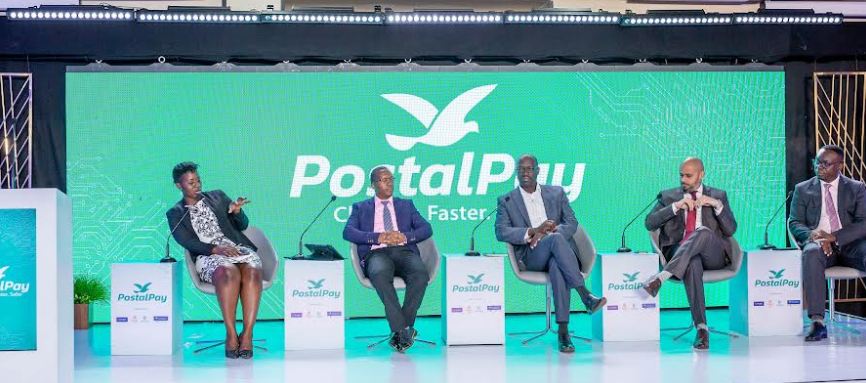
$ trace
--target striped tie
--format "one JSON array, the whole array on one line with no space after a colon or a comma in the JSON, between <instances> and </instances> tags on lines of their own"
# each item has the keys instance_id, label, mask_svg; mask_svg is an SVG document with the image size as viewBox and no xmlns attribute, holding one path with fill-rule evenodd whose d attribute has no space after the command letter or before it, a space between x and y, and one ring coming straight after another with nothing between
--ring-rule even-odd
<instances>
[{"instance_id":1,"label":"striped tie","mask_svg":"<svg viewBox=\"0 0 866 383\"><path fill-rule=\"evenodd\" d=\"M826 183L825 186L824 202L830 225L831 232L835 232L841 229L841 225L833 198L830 191L831 184Z\"/></svg>"},{"instance_id":2,"label":"striped tie","mask_svg":"<svg viewBox=\"0 0 866 383\"><path fill-rule=\"evenodd\" d=\"M383 208L382 213L383 211L383 224L385 231L393 231L393 224L391 214L388 205L390 201L381 201Z\"/></svg>"}]
</instances>

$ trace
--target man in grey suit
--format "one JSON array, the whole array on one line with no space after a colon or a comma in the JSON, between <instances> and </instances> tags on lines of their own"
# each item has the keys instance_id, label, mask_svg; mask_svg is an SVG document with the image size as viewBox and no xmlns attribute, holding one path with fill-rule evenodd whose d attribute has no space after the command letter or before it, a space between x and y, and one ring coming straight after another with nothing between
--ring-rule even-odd
<instances>
[{"instance_id":1,"label":"man in grey suit","mask_svg":"<svg viewBox=\"0 0 866 383\"><path fill-rule=\"evenodd\" d=\"M693 347L697 350L707 350L709 346L709 332L706 323L703 277L703 270L717 270L725 267L730 263L731 247L729 239L736 232L737 224L727 200L725 191L707 186L702 183L705 173L702 161L697 158L687 158L680 167L680 177L681 187L660 191L657 204L645 219L645 226L649 231L659 230L659 246L667 262L663 270L644 283L644 288L653 298L657 295L662 283L673 276L683 281L697 334Z\"/></svg>"},{"instance_id":2,"label":"man in grey suit","mask_svg":"<svg viewBox=\"0 0 866 383\"><path fill-rule=\"evenodd\" d=\"M573 239L578 223L562 186L537 185L538 165L537 159L531 155L524 155L519 158L518 169L519 187L498 198L498 207L495 228L497 240L511 244L522 270L548 272L553 294L560 352L569 353L575 350L568 331L568 325L570 309L570 289L576 289L589 314L594 313L605 305L607 299L594 297L586 287L577 256L577 245Z\"/></svg>"},{"instance_id":3,"label":"man in grey suit","mask_svg":"<svg viewBox=\"0 0 866 383\"><path fill-rule=\"evenodd\" d=\"M820 149L814 163L816 176L796 185L791 204L789 222L789 228L802 250L804 287L808 314L812 322L809 334L805 337L805 341L818 341L827 338L827 330L823 323L826 294L825 269L830 266L839 265L855 268L866 272L866 197L866 186L861 182L855 181L840 174L844 164L844 151L837 145L827 145Z\"/></svg>"}]
</instances>

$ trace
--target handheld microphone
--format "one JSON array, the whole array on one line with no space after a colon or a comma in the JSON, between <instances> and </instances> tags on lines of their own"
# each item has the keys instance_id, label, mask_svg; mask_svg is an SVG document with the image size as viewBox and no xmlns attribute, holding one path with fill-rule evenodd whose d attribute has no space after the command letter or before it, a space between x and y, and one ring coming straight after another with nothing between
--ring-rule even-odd
<instances>
[{"instance_id":1,"label":"handheld microphone","mask_svg":"<svg viewBox=\"0 0 866 383\"><path fill-rule=\"evenodd\" d=\"M791 197L794 191L790 191L783 202L776 210L773 215L767 223L765 227L764 234L764 242L759 248L763 250L770 250L775 249L778 247L769 243L768 238L768 230L770 225L778 215L782 208L786 206L788 201Z\"/></svg>"},{"instance_id":2,"label":"handheld microphone","mask_svg":"<svg viewBox=\"0 0 866 383\"><path fill-rule=\"evenodd\" d=\"M189 212L188 208L184 207L185 211L183 215L182 215L180 219L170 231L169 235L167 237L165 247L165 256L158 263L173 263L178 261L175 258L171 257L169 244L173 234L177 229L183 221L183 219L187 216Z\"/></svg>"},{"instance_id":3,"label":"handheld microphone","mask_svg":"<svg viewBox=\"0 0 866 383\"><path fill-rule=\"evenodd\" d=\"M303 253L303 238L306 233L319 218L332 202L333 202L338 198L334 195L332 195L327 203L314 218L303 231L299 239L298 246L298 253L290 259L300 259L304 258Z\"/></svg>"},{"instance_id":4,"label":"handheld microphone","mask_svg":"<svg viewBox=\"0 0 866 383\"><path fill-rule=\"evenodd\" d=\"M483 218L478 224L476 224L471 233L470 248L465 254L467 256L478 256L481 254L475 250L475 242L474 235L479 226L491 217L493 214L497 212L501 206L501 203L500 205ZM504 204L510 200L510 196L506 196L503 202Z\"/></svg>"},{"instance_id":5,"label":"handheld microphone","mask_svg":"<svg viewBox=\"0 0 866 383\"><path fill-rule=\"evenodd\" d=\"M656 197L648 204L636 215L628 222L623 229L621 235L621 247L616 251L620 253L625 253L632 252L632 249L626 246L626 237L625 235L626 231L634 221L642 215L650 206L654 205L658 201L658 197Z\"/></svg>"}]
</instances>

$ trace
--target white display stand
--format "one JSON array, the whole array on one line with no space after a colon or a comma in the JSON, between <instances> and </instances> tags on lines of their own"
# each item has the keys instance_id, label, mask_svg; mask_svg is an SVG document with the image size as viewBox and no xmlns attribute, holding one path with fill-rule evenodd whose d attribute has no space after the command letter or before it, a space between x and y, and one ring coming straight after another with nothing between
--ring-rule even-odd
<instances>
[{"instance_id":1,"label":"white display stand","mask_svg":"<svg viewBox=\"0 0 866 383\"><path fill-rule=\"evenodd\" d=\"M285 350L343 349L345 346L344 265L342 260L333 261L291 260L284 262Z\"/></svg>"},{"instance_id":2,"label":"white display stand","mask_svg":"<svg viewBox=\"0 0 866 383\"><path fill-rule=\"evenodd\" d=\"M21 281L14 267L5 268L3 282L30 283L28 294L35 294L35 350L25 351L0 351L0 380L7 382L73 382L73 311L71 203L67 196L56 189L14 189L0 191L0 210L11 209L35 209L35 278ZM4 312L0 314L0 327L5 319L17 319L19 314ZM0 269L10 265L3 265L0 259ZM32 313L22 313L19 315L32 315ZM6 236L16 234L7 232Z\"/></svg>"},{"instance_id":3,"label":"white display stand","mask_svg":"<svg viewBox=\"0 0 866 383\"><path fill-rule=\"evenodd\" d=\"M740 273L731 280L729 289L730 327L733 331L751 336L799 335L803 332L802 277L801 251L797 250L756 250L745 253Z\"/></svg>"},{"instance_id":4,"label":"white display stand","mask_svg":"<svg viewBox=\"0 0 866 383\"><path fill-rule=\"evenodd\" d=\"M443 259L442 308L442 335L445 345L493 345L504 344L505 328L505 314L504 299L505 295L504 272L504 255L468 256L461 254L445 254Z\"/></svg>"},{"instance_id":5,"label":"white display stand","mask_svg":"<svg viewBox=\"0 0 866 383\"><path fill-rule=\"evenodd\" d=\"M606 297L608 301L603 310L592 317L593 331L593 338L604 341L655 341L660 339L659 305L657 297L652 297L643 290L642 283L660 270L658 255L654 253L604 253L599 255L593 270L591 278L593 292Z\"/></svg>"},{"instance_id":6,"label":"white display stand","mask_svg":"<svg viewBox=\"0 0 866 383\"><path fill-rule=\"evenodd\" d=\"M182 307L181 265L177 263L114 263L111 268L111 355L172 355L182 344L182 328L183 324Z\"/></svg>"}]
</instances>

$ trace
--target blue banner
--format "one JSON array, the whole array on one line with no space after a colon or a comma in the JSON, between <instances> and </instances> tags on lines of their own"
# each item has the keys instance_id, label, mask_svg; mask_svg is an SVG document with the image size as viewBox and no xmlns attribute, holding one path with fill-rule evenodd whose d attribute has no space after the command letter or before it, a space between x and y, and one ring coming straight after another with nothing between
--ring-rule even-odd
<instances>
[{"instance_id":1,"label":"blue banner","mask_svg":"<svg viewBox=\"0 0 866 383\"><path fill-rule=\"evenodd\" d=\"M0 211L0 272L0 331L0 351L29 351L36 350L36 315L36 209L5 209Z\"/></svg>"}]
</instances>

